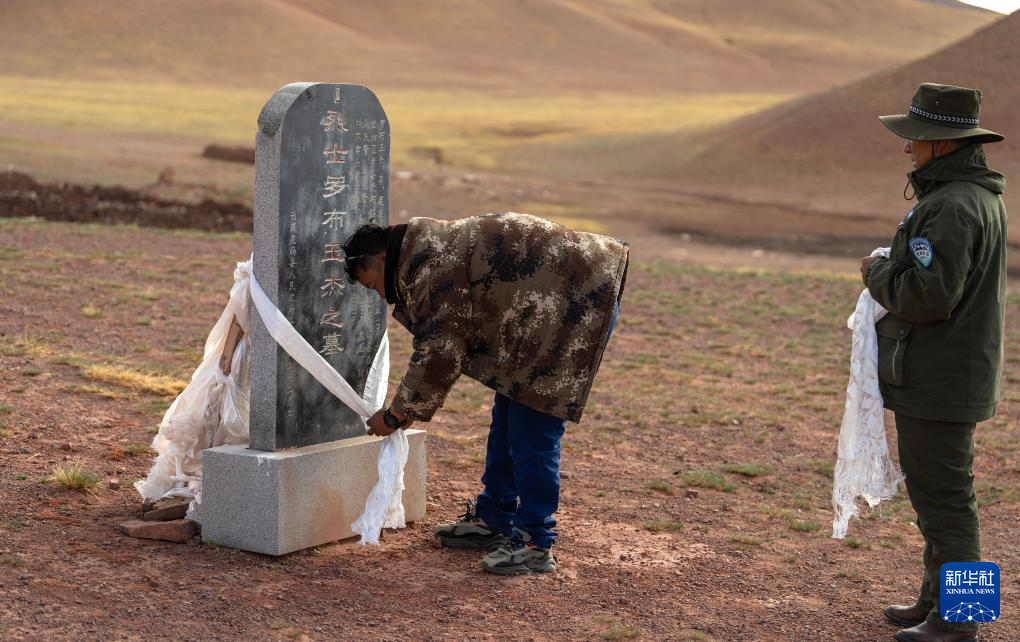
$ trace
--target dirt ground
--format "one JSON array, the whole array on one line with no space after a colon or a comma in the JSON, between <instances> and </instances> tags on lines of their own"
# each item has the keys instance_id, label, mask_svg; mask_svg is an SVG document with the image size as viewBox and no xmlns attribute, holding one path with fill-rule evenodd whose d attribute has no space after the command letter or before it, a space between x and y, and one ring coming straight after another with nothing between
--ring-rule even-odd
<instances>
[{"instance_id":1,"label":"dirt ground","mask_svg":"<svg viewBox=\"0 0 1020 642\"><path fill-rule=\"evenodd\" d=\"M831 474L847 376L849 334L843 326L860 290L853 250L789 254L793 216L769 218L778 245L712 243L710 214L695 202L698 225L689 231L647 212L625 227L616 222L621 203L610 202L584 219L634 241L634 257L623 308L582 424L567 427L556 575L505 579L482 573L477 554L436 547L431 527L460 514L463 499L478 493L491 393L463 379L428 429L428 511L426 520L387 534L378 549L345 541L276 559L202 543L174 544L125 538L116 527L135 513L140 499L129 483L145 476L153 457L145 448L171 398L160 387L180 385L198 362L205 337L226 301L234 262L250 254L250 235L0 219L0 459L0 636L15 640L90 639L117 640L792 640L883 640L896 631L880 617L883 606L911 599L919 583L922 543L908 502L901 496L852 522L848 540L829 538ZM1020 550L1014 533L1020 507L1020 359L1008 348L1004 398L998 418L979 426L976 464L985 556L1003 570L1003 620L982 630L983 640L1019 639ZM568 198L544 184L417 178L396 180L394 219L456 207L478 211L502 192L523 202L564 203ZM91 491L71 491L52 480L54 468L77 462L103 480ZM410 337L393 323L393 381L398 380L409 352ZM1008 347L1020 341L1020 295L1009 297Z\"/></svg>"}]
</instances>

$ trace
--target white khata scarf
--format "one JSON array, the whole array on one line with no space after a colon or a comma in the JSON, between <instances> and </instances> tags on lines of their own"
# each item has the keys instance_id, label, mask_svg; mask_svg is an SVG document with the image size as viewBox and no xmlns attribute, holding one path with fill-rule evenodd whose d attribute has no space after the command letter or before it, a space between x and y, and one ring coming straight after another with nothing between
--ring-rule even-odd
<instances>
[{"instance_id":1,"label":"white khata scarf","mask_svg":"<svg viewBox=\"0 0 1020 642\"><path fill-rule=\"evenodd\" d=\"M838 446L837 460L834 471L832 502L834 514L832 538L845 538L850 517L860 514L857 499L862 498L872 507L894 495L903 476L890 456L884 421L884 405L878 382L878 350L875 323L888 313L873 297L865 287L859 298L854 312L847 321L848 328L852 330L851 369ZM888 257L890 248L878 248L871 255Z\"/></svg>"},{"instance_id":2,"label":"white khata scarf","mask_svg":"<svg viewBox=\"0 0 1020 642\"><path fill-rule=\"evenodd\" d=\"M271 301L255 279L251 259L237 264L228 304L206 341L203 361L194 372L190 382L165 413L151 447L159 454L147 478L134 485L145 500L176 496L192 497L191 511L201 500L201 450L219 445L243 443L248 440L250 377L250 308L252 303L274 340L321 384L345 404L366 419L384 405L387 390L389 369L389 335L384 335L369 371L364 395L359 395L293 327ZM378 463L379 480L369 496L364 513L353 525L353 531L362 535L361 543L377 543L382 528L402 528L406 526L402 502L403 470L408 458L409 447L404 430L397 430L383 440ZM230 375L224 375L219 366L219 356L223 350L231 321L235 316L245 333L235 351Z\"/></svg>"}]
</instances>

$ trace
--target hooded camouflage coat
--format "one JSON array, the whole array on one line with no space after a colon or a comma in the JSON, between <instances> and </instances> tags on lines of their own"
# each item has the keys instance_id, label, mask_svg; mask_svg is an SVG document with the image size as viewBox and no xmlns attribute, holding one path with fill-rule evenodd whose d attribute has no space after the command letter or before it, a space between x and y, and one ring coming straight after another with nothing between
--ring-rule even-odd
<instances>
[{"instance_id":1,"label":"hooded camouflage coat","mask_svg":"<svg viewBox=\"0 0 1020 642\"><path fill-rule=\"evenodd\" d=\"M622 293L630 250L621 242L605 236L579 232L530 215L509 213L482 215L454 221L414 218L409 221L400 249L393 284L397 299L393 316L414 335L410 365L394 397L392 407L412 419L427 422L441 406L455 381L462 373L528 407L575 422L579 422L600 362L615 304Z\"/></svg>"}]
</instances>

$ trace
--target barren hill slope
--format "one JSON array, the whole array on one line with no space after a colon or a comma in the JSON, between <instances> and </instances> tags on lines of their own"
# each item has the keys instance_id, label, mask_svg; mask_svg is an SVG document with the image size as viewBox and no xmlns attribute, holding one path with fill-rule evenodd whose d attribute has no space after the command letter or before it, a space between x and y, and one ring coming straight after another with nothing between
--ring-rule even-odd
<instances>
[{"instance_id":1,"label":"barren hill slope","mask_svg":"<svg viewBox=\"0 0 1020 642\"><path fill-rule=\"evenodd\" d=\"M85 3L38 0L0 3L0 58L8 75L79 79L178 82L269 88L297 79L343 79L387 87L428 86L527 89L754 91L799 91L826 86L923 54L992 20L994 14L916 0L853 0L805 2L742 0L529 0L498 2L494 0L379 1L373 0L188 0L136 3L101 0Z\"/></svg>"},{"instance_id":2,"label":"barren hill slope","mask_svg":"<svg viewBox=\"0 0 1020 642\"><path fill-rule=\"evenodd\" d=\"M1020 181L1020 156L1014 149L1020 142L1020 113L1014 107L1020 99L1020 85L1016 81L1016 71L1020 58L1020 12L1004 18L966 39L920 60L837 88L775 107L731 124L708 136L699 154L669 169L685 181L711 182L715 189L739 197L780 201L824 210L896 217L905 207L901 194L910 159L900 151L903 143L878 122L877 115L905 112L914 89L920 82L938 82L978 88L985 92L981 115L982 125L1007 135L1006 143L985 146L991 165ZM1017 190L1007 191L1006 201L1020 207Z\"/></svg>"}]
</instances>

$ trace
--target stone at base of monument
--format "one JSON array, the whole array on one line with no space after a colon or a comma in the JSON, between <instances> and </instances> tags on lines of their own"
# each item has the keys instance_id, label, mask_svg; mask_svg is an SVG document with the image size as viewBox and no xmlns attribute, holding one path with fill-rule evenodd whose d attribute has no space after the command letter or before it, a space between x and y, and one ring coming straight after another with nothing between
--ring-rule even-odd
<instances>
[{"instance_id":1,"label":"stone at base of monument","mask_svg":"<svg viewBox=\"0 0 1020 642\"><path fill-rule=\"evenodd\" d=\"M149 521L131 520L121 525L121 531L126 535L137 538L158 540L182 543L186 543L200 532L199 526L196 522L186 519L178 519L169 521Z\"/></svg>"},{"instance_id":2,"label":"stone at base of monument","mask_svg":"<svg viewBox=\"0 0 1020 642\"><path fill-rule=\"evenodd\" d=\"M181 519L185 517L191 500L189 497L176 497L163 498L152 502L147 501L142 504L140 519L144 521L165 521Z\"/></svg>"},{"instance_id":3,"label":"stone at base of monument","mask_svg":"<svg viewBox=\"0 0 1020 642\"><path fill-rule=\"evenodd\" d=\"M221 446L203 451L203 495L197 518L202 527L203 539L212 543L264 554L279 555L351 537L351 525L363 512L367 498L378 479L377 464L382 439L366 435L327 443L271 452L251 450L245 444ZM406 432L409 443L409 457L404 472L403 504L408 523L424 517L426 468L424 431L409 428Z\"/></svg>"}]
</instances>

